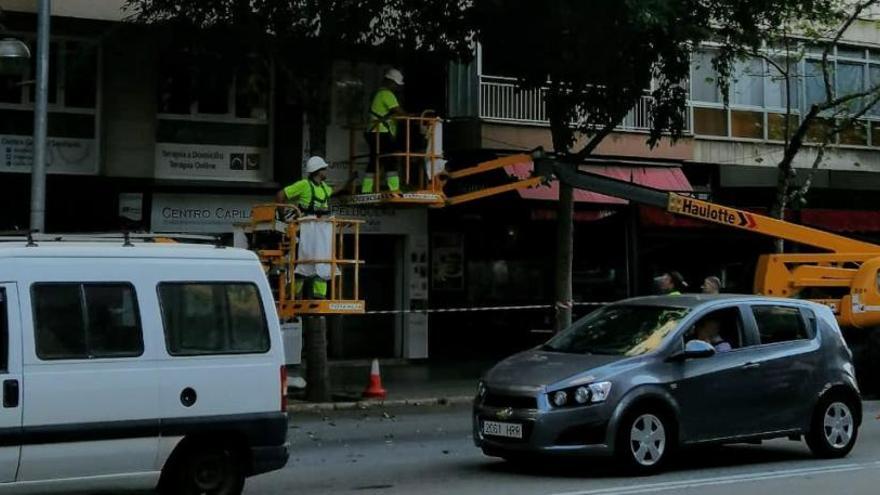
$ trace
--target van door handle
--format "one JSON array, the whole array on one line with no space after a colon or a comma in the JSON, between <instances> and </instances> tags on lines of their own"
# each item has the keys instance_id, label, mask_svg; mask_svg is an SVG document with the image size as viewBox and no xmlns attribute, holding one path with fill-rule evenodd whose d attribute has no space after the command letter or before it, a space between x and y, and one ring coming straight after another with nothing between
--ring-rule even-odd
<instances>
[{"instance_id":1,"label":"van door handle","mask_svg":"<svg viewBox=\"0 0 880 495\"><path fill-rule=\"evenodd\" d=\"M3 408L17 408L20 402L19 397L20 390L19 385L19 381L14 379L10 379L3 382Z\"/></svg>"},{"instance_id":2,"label":"van door handle","mask_svg":"<svg viewBox=\"0 0 880 495\"><path fill-rule=\"evenodd\" d=\"M759 368L761 364L760 362L747 362L741 367L744 369L750 369Z\"/></svg>"}]
</instances>

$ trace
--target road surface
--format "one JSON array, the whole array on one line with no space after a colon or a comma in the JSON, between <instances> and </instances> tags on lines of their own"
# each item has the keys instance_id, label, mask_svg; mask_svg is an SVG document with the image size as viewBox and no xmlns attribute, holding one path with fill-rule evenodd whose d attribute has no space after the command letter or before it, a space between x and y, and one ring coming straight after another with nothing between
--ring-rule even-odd
<instances>
[{"instance_id":1,"label":"road surface","mask_svg":"<svg viewBox=\"0 0 880 495\"><path fill-rule=\"evenodd\" d=\"M660 494L766 495L795 494L875 495L880 492L880 422L874 418L880 411L880 402L865 403L865 419L857 445L849 457L839 460L814 460L803 442L776 440L757 445L733 446L702 450L684 454L669 466L667 472L656 476L636 478L621 476L606 462L587 459L544 461L521 467L483 456L471 441L469 408L465 407L418 408L395 412L376 410L333 413L332 417L312 416L292 417L291 424L292 457L286 469L249 480L245 493L249 495L362 494L589 495Z\"/></svg>"}]
</instances>

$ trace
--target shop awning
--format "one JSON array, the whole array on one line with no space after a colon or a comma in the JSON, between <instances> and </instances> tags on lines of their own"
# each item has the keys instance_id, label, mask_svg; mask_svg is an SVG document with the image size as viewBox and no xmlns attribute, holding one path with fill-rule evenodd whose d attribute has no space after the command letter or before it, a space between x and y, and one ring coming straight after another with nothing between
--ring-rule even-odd
<instances>
[{"instance_id":1,"label":"shop awning","mask_svg":"<svg viewBox=\"0 0 880 495\"><path fill-rule=\"evenodd\" d=\"M665 191L680 192L693 192L692 187L679 167L671 166L657 166L587 165L580 165L580 170ZM559 186L558 181L553 181L549 185L528 189L521 189L517 191L522 198L526 199L550 201L557 201L559 197ZM607 196L593 192L575 189L574 198L575 202L605 204L628 204L627 200ZM530 161L518 164L505 166L505 171L510 175L520 179L526 179L532 176L533 165Z\"/></svg>"},{"instance_id":2,"label":"shop awning","mask_svg":"<svg viewBox=\"0 0 880 495\"><path fill-rule=\"evenodd\" d=\"M805 209L800 211L800 219L803 224L825 230L835 232L880 232L880 212L869 210L842 210L820 209Z\"/></svg>"},{"instance_id":3,"label":"shop awning","mask_svg":"<svg viewBox=\"0 0 880 495\"><path fill-rule=\"evenodd\" d=\"M817 228L825 231L841 233L855 232L860 233L867 233L880 232L880 211L862 210L803 209L796 213L789 211L786 217L787 221ZM640 212L641 221L643 225L655 227L704 228L715 228L715 225L698 220L674 215L658 208L648 207L641 207ZM746 210L766 215L767 208L748 208Z\"/></svg>"}]
</instances>

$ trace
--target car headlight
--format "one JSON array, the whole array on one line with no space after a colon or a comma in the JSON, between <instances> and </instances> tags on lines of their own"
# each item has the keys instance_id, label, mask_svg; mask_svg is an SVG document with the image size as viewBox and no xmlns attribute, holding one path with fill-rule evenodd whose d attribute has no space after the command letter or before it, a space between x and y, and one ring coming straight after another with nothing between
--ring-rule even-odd
<instances>
[{"instance_id":1,"label":"car headlight","mask_svg":"<svg viewBox=\"0 0 880 495\"><path fill-rule=\"evenodd\" d=\"M605 401L610 394L612 386L610 381L604 381L570 388L549 393L548 398L551 404L555 407L559 408L567 406L584 405L599 403Z\"/></svg>"},{"instance_id":2,"label":"car headlight","mask_svg":"<svg viewBox=\"0 0 880 495\"><path fill-rule=\"evenodd\" d=\"M592 403L596 403L605 401L608 397L610 393L612 386L611 382L607 381L590 384L588 387L590 391L591 401Z\"/></svg>"},{"instance_id":3,"label":"car headlight","mask_svg":"<svg viewBox=\"0 0 880 495\"><path fill-rule=\"evenodd\" d=\"M561 407L567 404L568 394L564 391L558 391L553 394L553 404L558 407Z\"/></svg>"}]
</instances>

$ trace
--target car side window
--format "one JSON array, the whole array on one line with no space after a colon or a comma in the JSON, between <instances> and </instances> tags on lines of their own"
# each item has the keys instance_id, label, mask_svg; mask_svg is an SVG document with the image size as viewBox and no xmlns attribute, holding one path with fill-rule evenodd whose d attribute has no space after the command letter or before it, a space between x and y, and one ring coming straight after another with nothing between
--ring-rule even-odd
<instances>
[{"instance_id":1,"label":"car side window","mask_svg":"<svg viewBox=\"0 0 880 495\"><path fill-rule=\"evenodd\" d=\"M44 360L137 357L143 354L144 345L134 287L126 283L66 283L37 283L31 287L35 330L35 344L37 356Z\"/></svg>"},{"instance_id":2,"label":"car side window","mask_svg":"<svg viewBox=\"0 0 880 495\"><path fill-rule=\"evenodd\" d=\"M804 322L800 309L796 307L772 305L759 305L752 308L757 325L761 344L768 344L808 339L812 337Z\"/></svg>"},{"instance_id":3,"label":"car side window","mask_svg":"<svg viewBox=\"0 0 880 495\"><path fill-rule=\"evenodd\" d=\"M713 345L717 352L725 352L743 347L745 343L743 337L743 324L739 307L730 307L712 311L699 318L694 325L687 330L684 335L684 343L693 340L702 340Z\"/></svg>"},{"instance_id":4,"label":"car side window","mask_svg":"<svg viewBox=\"0 0 880 495\"><path fill-rule=\"evenodd\" d=\"M0 372L4 372L8 371L8 348L9 336L7 308L5 289L0 288Z\"/></svg>"},{"instance_id":5,"label":"car side window","mask_svg":"<svg viewBox=\"0 0 880 495\"><path fill-rule=\"evenodd\" d=\"M264 353L270 351L270 341L267 322L257 286L251 283L235 282L170 282L159 284L158 290L166 339L166 348L171 356L188 356L257 353Z\"/></svg>"}]
</instances>

